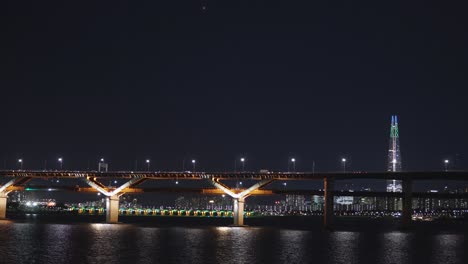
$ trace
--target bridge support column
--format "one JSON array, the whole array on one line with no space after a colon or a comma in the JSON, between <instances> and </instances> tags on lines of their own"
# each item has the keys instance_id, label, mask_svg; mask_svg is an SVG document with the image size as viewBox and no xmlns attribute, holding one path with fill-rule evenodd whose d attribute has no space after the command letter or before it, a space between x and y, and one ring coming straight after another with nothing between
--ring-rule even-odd
<instances>
[{"instance_id":1,"label":"bridge support column","mask_svg":"<svg viewBox=\"0 0 468 264\"><path fill-rule=\"evenodd\" d=\"M233 219L234 217L233 226L244 226L244 211L245 199L255 191L267 185L273 181L273 179L265 179L260 181L248 188L240 192L236 192L220 182L219 179L212 178L210 181L211 184L233 198L234 204L233 209L234 207L234 212Z\"/></svg>"},{"instance_id":2,"label":"bridge support column","mask_svg":"<svg viewBox=\"0 0 468 264\"><path fill-rule=\"evenodd\" d=\"M409 227L411 223L412 219L412 214L413 210L412 209L412 180L409 178L404 178L402 182L403 195L402 208L402 221L403 227Z\"/></svg>"},{"instance_id":3,"label":"bridge support column","mask_svg":"<svg viewBox=\"0 0 468 264\"><path fill-rule=\"evenodd\" d=\"M234 217L234 221L233 225L236 226L243 226L244 224L244 210L245 198L241 197L243 198L235 198L233 199L234 203L233 210L234 210L234 214L233 219Z\"/></svg>"},{"instance_id":4,"label":"bridge support column","mask_svg":"<svg viewBox=\"0 0 468 264\"><path fill-rule=\"evenodd\" d=\"M141 183L147 179L145 178L133 178L119 187L114 189L110 189L98 181L94 178L87 177L85 180L87 184L98 191L106 196L106 223L118 223L119 205L119 197L124 193L126 189Z\"/></svg>"},{"instance_id":5,"label":"bridge support column","mask_svg":"<svg viewBox=\"0 0 468 264\"><path fill-rule=\"evenodd\" d=\"M4 192L0 192L0 220L2 219L6 219L7 200L7 194Z\"/></svg>"},{"instance_id":6,"label":"bridge support column","mask_svg":"<svg viewBox=\"0 0 468 264\"><path fill-rule=\"evenodd\" d=\"M328 229L332 229L333 228L334 212L334 197L333 193L334 187L334 179L328 178L324 178L324 210L323 215L324 227Z\"/></svg>"},{"instance_id":7,"label":"bridge support column","mask_svg":"<svg viewBox=\"0 0 468 264\"><path fill-rule=\"evenodd\" d=\"M119 205L119 197L118 195L114 195L112 196L108 196L106 199L106 222L109 223L118 223Z\"/></svg>"},{"instance_id":8,"label":"bridge support column","mask_svg":"<svg viewBox=\"0 0 468 264\"><path fill-rule=\"evenodd\" d=\"M0 186L0 219L6 219L7 200L7 196L11 191L9 187L13 187L16 184L23 184L30 180L32 178L28 177L17 177L12 179L8 182Z\"/></svg>"}]
</instances>

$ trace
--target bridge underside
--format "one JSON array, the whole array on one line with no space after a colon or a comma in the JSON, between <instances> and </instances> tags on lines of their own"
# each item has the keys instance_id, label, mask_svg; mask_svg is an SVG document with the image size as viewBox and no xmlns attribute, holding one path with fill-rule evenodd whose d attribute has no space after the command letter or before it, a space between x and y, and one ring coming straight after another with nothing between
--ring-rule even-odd
<instances>
[{"instance_id":1,"label":"bridge underside","mask_svg":"<svg viewBox=\"0 0 468 264\"><path fill-rule=\"evenodd\" d=\"M290 193L314 195L323 195L325 200L324 207L324 226L331 228L333 224L333 196L387 197L397 197L403 199L403 206L402 219L404 224L409 224L411 220L411 201L412 197L431 198L467 198L468 194L422 193L412 193L412 180L430 179L463 180L468 180L468 172L428 172L368 173L361 174L341 173L323 173L319 174L301 173L167 173L151 172L147 173L119 172L102 173L98 172L16 171L0 171L0 177L11 177L12 179L0 187L0 219L4 219L6 215L6 209L7 195L12 191L30 190L31 186L26 187L25 184L33 178L50 179L65 178L82 180L87 183L89 187L54 186L53 190L66 190L80 192L98 192L106 196L106 222L111 223L118 223L119 197L126 193L169 192L191 192L212 195L226 194L233 198L234 218L234 225L243 225L243 215L245 200L250 195L261 195L284 194ZM398 179L403 181L403 192L398 193L378 192L341 192L334 190L334 180L353 179L364 179ZM215 188L141 188L137 186L149 179L206 180ZM285 190L263 189L274 180L323 180L324 191L308 190ZM255 184L248 188L242 189L233 189L222 183L223 179L231 180L238 179L258 180ZM97 180L111 178L123 178L129 180L118 187L108 187ZM52 187L42 186L32 186L38 190L50 190Z\"/></svg>"}]
</instances>

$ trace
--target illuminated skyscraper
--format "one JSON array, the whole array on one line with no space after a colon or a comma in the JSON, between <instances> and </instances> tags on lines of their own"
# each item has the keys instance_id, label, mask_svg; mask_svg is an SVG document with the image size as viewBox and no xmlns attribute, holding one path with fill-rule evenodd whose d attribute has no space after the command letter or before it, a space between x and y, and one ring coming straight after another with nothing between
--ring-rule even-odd
<instances>
[{"instance_id":1,"label":"illuminated skyscraper","mask_svg":"<svg viewBox=\"0 0 468 264\"><path fill-rule=\"evenodd\" d=\"M394 172L401 171L401 160L399 140L399 136L398 121L397 116L392 116L391 122L389 146L388 159L388 166L387 171ZM386 209L394 211L401 210L402 208L402 202L400 198L386 198ZM388 180L386 188L388 192L402 192L402 184L400 180Z\"/></svg>"},{"instance_id":2,"label":"illuminated skyscraper","mask_svg":"<svg viewBox=\"0 0 468 264\"><path fill-rule=\"evenodd\" d=\"M399 137L398 120L396 115L392 117L391 122L390 137L388 157L388 169L386 170L393 172L397 172L401 171L402 166L401 165L401 157L400 152ZM401 192L402 188L401 181L395 180L388 180L387 183L387 192Z\"/></svg>"}]
</instances>

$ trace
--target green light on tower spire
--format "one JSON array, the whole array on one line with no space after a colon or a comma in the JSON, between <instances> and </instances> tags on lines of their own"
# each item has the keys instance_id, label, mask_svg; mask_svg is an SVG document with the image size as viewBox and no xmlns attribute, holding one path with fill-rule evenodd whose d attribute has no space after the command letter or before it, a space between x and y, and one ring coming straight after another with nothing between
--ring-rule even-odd
<instances>
[{"instance_id":1,"label":"green light on tower spire","mask_svg":"<svg viewBox=\"0 0 468 264\"><path fill-rule=\"evenodd\" d=\"M390 133L390 137L393 138L397 138L399 137L398 126L397 116L392 116L391 128Z\"/></svg>"}]
</instances>

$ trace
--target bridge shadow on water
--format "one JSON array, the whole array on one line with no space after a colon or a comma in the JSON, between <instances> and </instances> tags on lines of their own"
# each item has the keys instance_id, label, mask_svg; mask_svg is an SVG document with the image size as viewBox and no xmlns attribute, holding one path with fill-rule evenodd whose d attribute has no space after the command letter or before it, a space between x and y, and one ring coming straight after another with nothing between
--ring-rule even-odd
<instances>
[{"instance_id":1,"label":"bridge shadow on water","mask_svg":"<svg viewBox=\"0 0 468 264\"><path fill-rule=\"evenodd\" d=\"M399 219L385 218L376 219L363 217L335 217L334 226L330 231L383 232L395 231L412 232L437 232L464 233L468 234L468 219L451 219L426 222L414 222L408 227L403 227ZM231 226L234 219L227 217L182 217L160 216L119 216L119 220L121 224L129 224L137 226L148 227L214 227ZM323 223L323 218L320 216L267 216L259 217L245 218L245 224L249 227L263 227L283 229L302 230L324 230ZM105 223L105 215L81 215L47 214L12 214L8 218L15 222L39 223L44 224L50 223L69 224Z\"/></svg>"}]
</instances>

